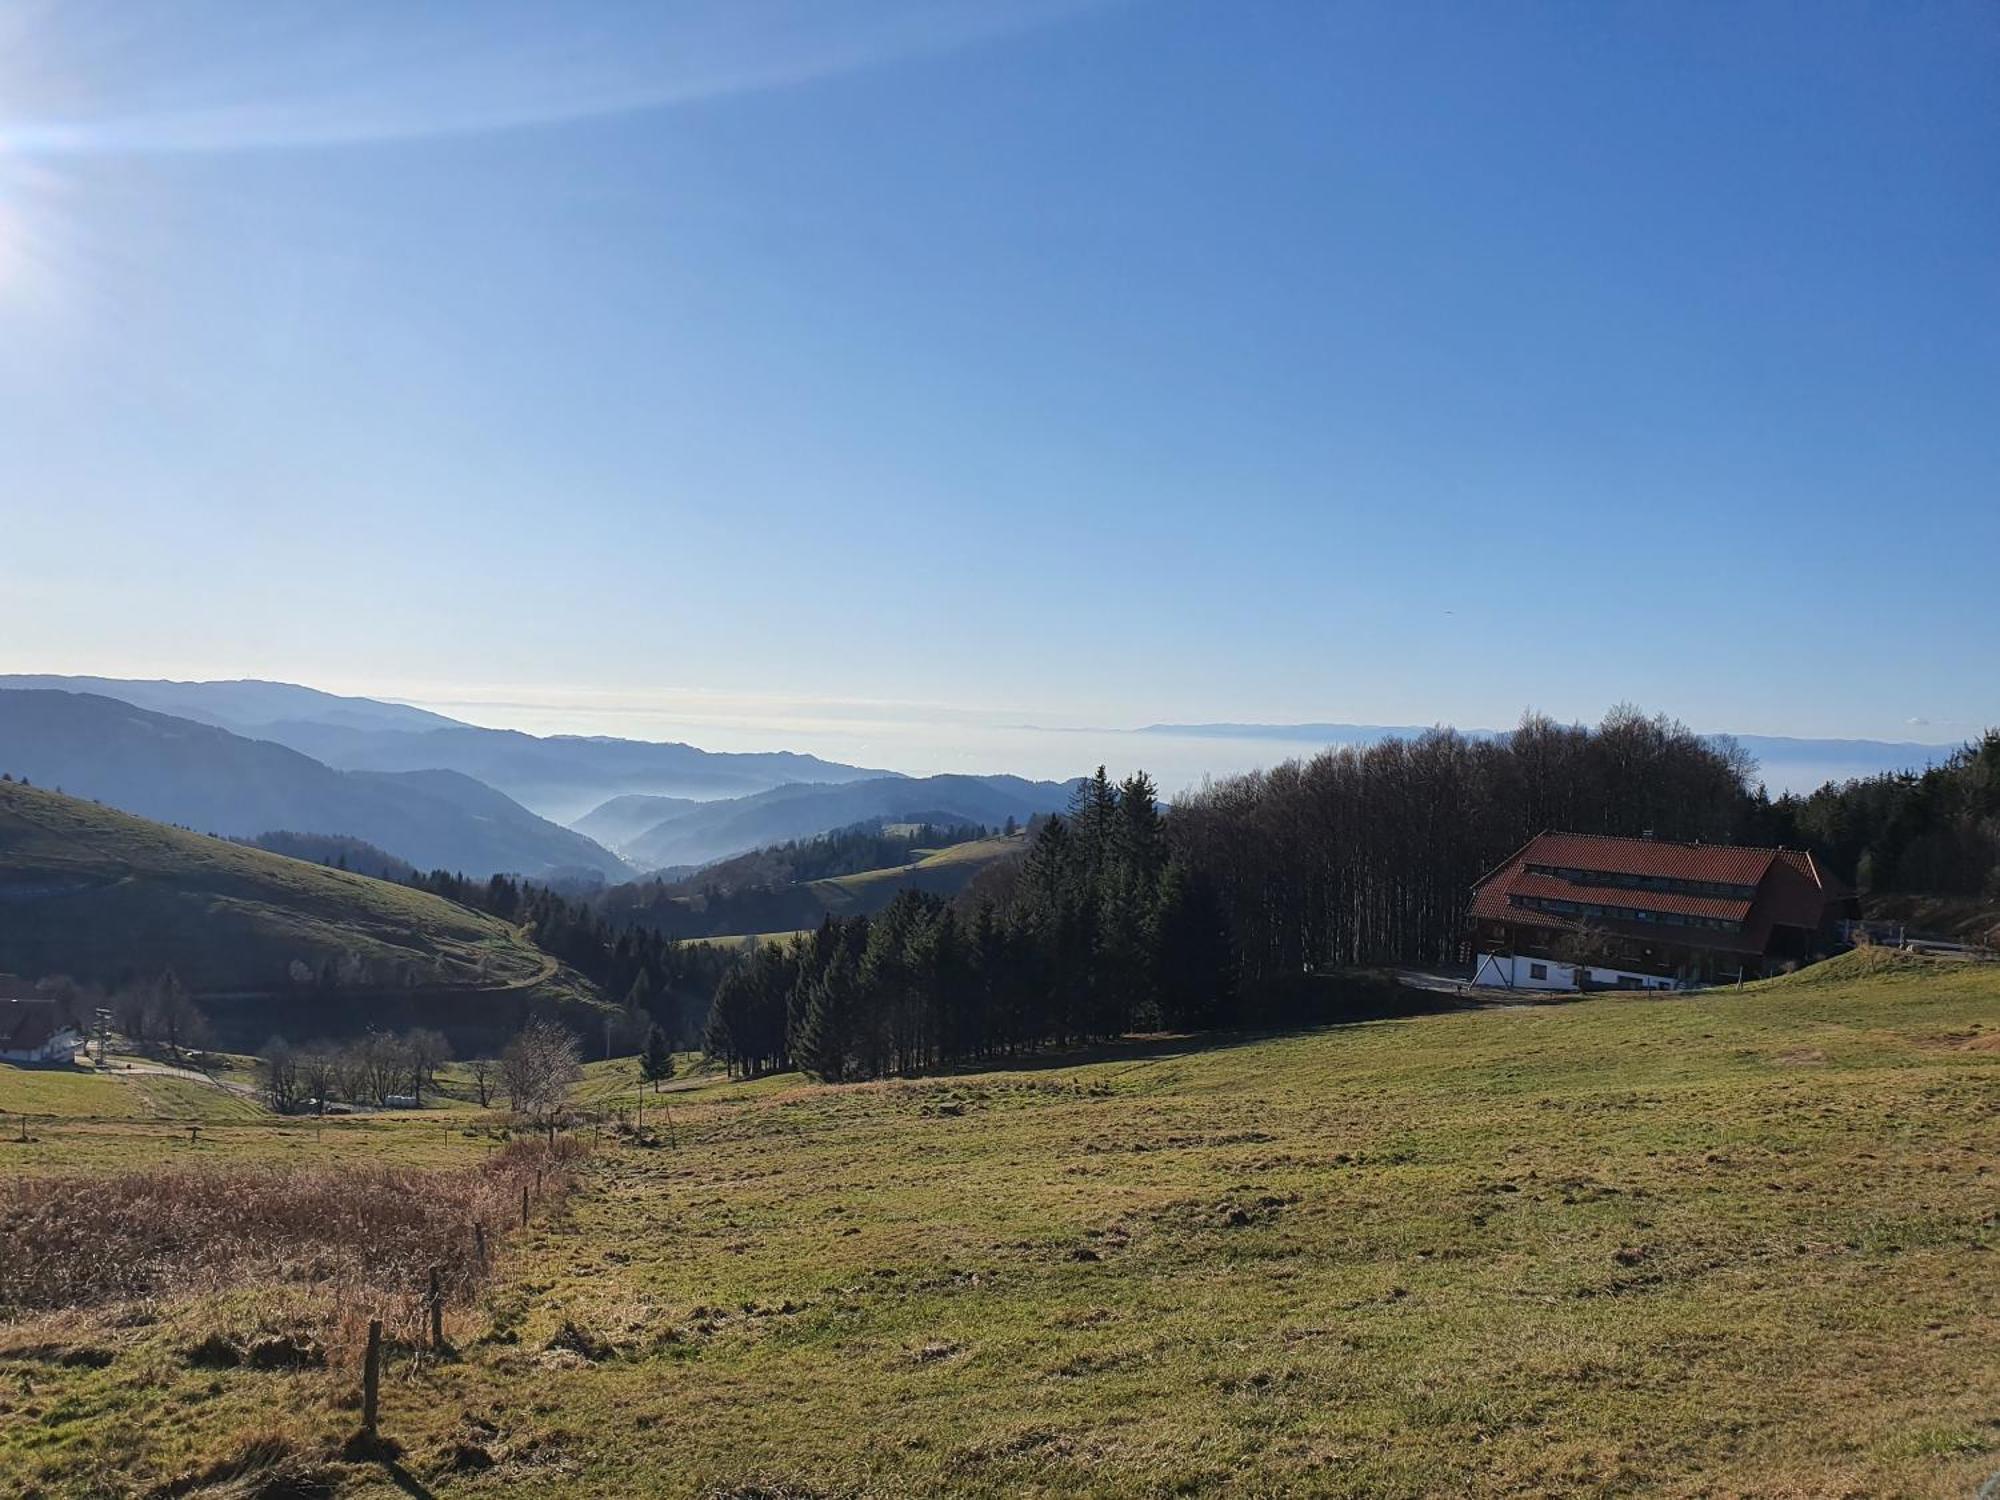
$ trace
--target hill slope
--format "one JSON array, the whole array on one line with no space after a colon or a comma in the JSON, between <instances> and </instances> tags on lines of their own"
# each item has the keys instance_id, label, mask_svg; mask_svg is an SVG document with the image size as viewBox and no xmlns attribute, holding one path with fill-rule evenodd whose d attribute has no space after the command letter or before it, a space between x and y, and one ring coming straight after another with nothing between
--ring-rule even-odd
<instances>
[{"instance_id":1,"label":"hill slope","mask_svg":"<svg viewBox=\"0 0 2000 1500\"><path fill-rule=\"evenodd\" d=\"M697 799L633 793L608 799L586 814L571 821L570 826L614 851L668 819L691 810L699 804Z\"/></svg>"},{"instance_id":2,"label":"hill slope","mask_svg":"<svg viewBox=\"0 0 2000 1500\"><path fill-rule=\"evenodd\" d=\"M879 912L906 889L947 897L964 890L980 872L1020 856L1028 842L1024 834L974 840L922 853L908 863L771 887L728 890L709 898L705 873L668 887L641 881L604 893L602 908L614 917L637 919L672 937L700 939L796 931L815 927L829 915L843 917Z\"/></svg>"},{"instance_id":3,"label":"hill slope","mask_svg":"<svg viewBox=\"0 0 2000 1500\"><path fill-rule=\"evenodd\" d=\"M1011 817L1021 824L1037 814L1059 811L1066 804L1075 783L1037 782L1010 776L940 775L920 778L885 778L834 785L791 785L721 803L707 803L667 819L625 846L632 863L648 868L699 863L876 819L999 826Z\"/></svg>"},{"instance_id":4,"label":"hill slope","mask_svg":"<svg viewBox=\"0 0 2000 1500\"><path fill-rule=\"evenodd\" d=\"M1825 969L1816 979L1666 998L1625 996L1471 1009L1273 1037L1167 1039L1061 1065L848 1087L684 1077L646 1104L660 1147L606 1144L558 1222L516 1240L480 1304L448 1315L459 1359L383 1383L382 1427L440 1496L696 1495L1153 1496L1972 1496L2000 1465L2000 1311L1993 1290L1993 1100L2000 1083L2000 968ZM36 1393L0 1408L0 1460L46 1494L98 1493L103 1473L162 1493L181 1475L336 1454L355 1428L353 1364L280 1378L248 1367L203 1373L205 1399L145 1372L183 1366L189 1344L285 1306L278 1289L158 1308L138 1327L116 1307L23 1326L8 1345ZM101 1131L47 1129L6 1149L17 1171L65 1170ZM482 1148L412 1122L399 1146L412 1163ZM627 1059L594 1072L599 1107L633 1106L637 1071ZM270 1131L244 1131L240 1159L296 1158ZM351 1485L392 1496L378 1468L354 1466ZM52 1358L52 1337L100 1358Z\"/></svg>"},{"instance_id":5,"label":"hill slope","mask_svg":"<svg viewBox=\"0 0 2000 1500\"><path fill-rule=\"evenodd\" d=\"M145 710L113 698L51 690L0 690L0 770L106 802L145 817L242 838L278 830L357 837L424 868L443 867L481 876L503 871L535 875L566 867L587 867L615 879L630 873L619 859L582 835L544 820L486 786L449 771L409 776L341 773L285 746L241 736L215 726Z\"/></svg>"},{"instance_id":6,"label":"hill slope","mask_svg":"<svg viewBox=\"0 0 2000 1500\"><path fill-rule=\"evenodd\" d=\"M929 852L908 865L878 869L811 882L809 888L831 915L844 916L876 912L887 906L900 892L910 889L948 898L965 889L983 869L1020 857L1028 846L1025 834L977 839Z\"/></svg>"},{"instance_id":7,"label":"hill slope","mask_svg":"<svg viewBox=\"0 0 2000 1500\"><path fill-rule=\"evenodd\" d=\"M220 1023L251 1045L295 1018L319 1030L345 1030L367 1017L424 1015L457 1027L508 1024L527 1005L568 1007L594 1001L591 988L502 922L423 892L166 826L42 788L0 781L0 970L34 978L59 973L106 986L172 969Z\"/></svg>"}]
</instances>

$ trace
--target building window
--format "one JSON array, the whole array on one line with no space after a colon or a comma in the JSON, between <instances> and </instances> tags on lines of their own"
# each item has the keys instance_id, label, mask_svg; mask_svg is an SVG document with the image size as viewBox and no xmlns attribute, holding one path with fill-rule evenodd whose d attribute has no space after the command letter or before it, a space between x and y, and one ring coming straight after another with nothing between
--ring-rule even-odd
<instances>
[{"instance_id":1,"label":"building window","mask_svg":"<svg viewBox=\"0 0 2000 1500\"><path fill-rule=\"evenodd\" d=\"M1529 967L1529 977L1534 980L1546 980L1548 976L1548 969L1545 963L1531 963Z\"/></svg>"}]
</instances>

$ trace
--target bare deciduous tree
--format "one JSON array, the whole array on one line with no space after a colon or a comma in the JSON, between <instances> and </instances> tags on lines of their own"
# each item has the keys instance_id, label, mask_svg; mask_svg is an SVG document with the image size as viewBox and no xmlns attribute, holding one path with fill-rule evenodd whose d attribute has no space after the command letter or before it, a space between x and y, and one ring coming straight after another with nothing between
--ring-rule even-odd
<instances>
[{"instance_id":1,"label":"bare deciduous tree","mask_svg":"<svg viewBox=\"0 0 2000 1500\"><path fill-rule=\"evenodd\" d=\"M500 1069L497 1060L482 1057L471 1059L467 1065L480 1107L484 1108L490 1106Z\"/></svg>"},{"instance_id":2,"label":"bare deciduous tree","mask_svg":"<svg viewBox=\"0 0 2000 1500\"><path fill-rule=\"evenodd\" d=\"M411 1073L411 1092L421 1107L425 1088L436 1089L436 1070L452 1058L452 1050L447 1039L435 1029L413 1028L404 1035L403 1043Z\"/></svg>"},{"instance_id":3,"label":"bare deciduous tree","mask_svg":"<svg viewBox=\"0 0 2000 1500\"><path fill-rule=\"evenodd\" d=\"M341 1090L344 1070L342 1054L326 1042L316 1042L296 1054L302 1104L309 1105L321 1114L325 1113L327 1105Z\"/></svg>"},{"instance_id":4,"label":"bare deciduous tree","mask_svg":"<svg viewBox=\"0 0 2000 1500\"><path fill-rule=\"evenodd\" d=\"M274 1036L265 1045L261 1058L268 1103L274 1113L289 1114L297 1112L303 1102L302 1073L299 1055L282 1036Z\"/></svg>"},{"instance_id":5,"label":"bare deciduous tree","mask_svg":"<svg viewBox=\"0 0 2000 1500\"><path fill-rule=\"evenodd\" d=\"M500 1061L501 1073L513 1111L533 1119L538 1126L553 1129L582 1073L577 1040L566 1028L551 1020L531 1020L506 1048Z\"/></svg>"}]
</instances>

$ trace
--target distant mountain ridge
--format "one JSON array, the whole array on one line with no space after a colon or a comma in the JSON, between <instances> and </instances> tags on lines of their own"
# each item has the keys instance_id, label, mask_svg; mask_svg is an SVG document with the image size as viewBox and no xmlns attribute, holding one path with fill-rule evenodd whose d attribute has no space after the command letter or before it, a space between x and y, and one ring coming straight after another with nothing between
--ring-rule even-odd
<instances>
[{"instance_id":1,"label":"distant mountain ridge","mask_svg":"<svg viewBox=\"0 0 2000 1500\"><path fill-rule=\"evenodd\" d=\"M399 773L337 771L291 748L103 696L56 690L0 689L0 769L148 818L223 835L250 838L278 830L359 838L423 868L443 867L471 874L518 873L533 875L580 866L617 880L631 873L621 860L587 837L538 817L492 788L452 770Z\"/></svg>"},{"instance_id":2,"label":"distant mountain ridge","mask_svg":"<svg viewBox=\"0 0 2000 1500\"><path fill-rule=\"evenodd\" d=\"M406 771L439 768L459 771L492 786L548 817L565 822L587 815L612 797L631 794L667 796L693 801L738 797L801 781L833 783L898 774L846 766L791 752L747 753L710 752L682 744L571 736L538 737L518 731L456 726L413 733L350 730L326 725L274 725L270 731L284 743L344 770Z\"/></svg>"},{"instance_id":3,"label":"distant mountain ridge","mask_svg":"<svg viewBox=\"0 0 2000 1500\"><path fill-rule=\"evenodd\" d=\"M485 784L543 817L568 824L620 795L643 794L702 800L737 797L792 783L879 779L900 773L850 766L795 752L710 752L685 744L583 736L542 736L466 724L426 710L372 699L343 697L300 686L260 681L186 682L42 676L0 676L0 689L36 689L91 693L286 746L337 770L386 772L455 771Z\"/></svg>"},{"instance_id":4,"label":"distant mountain ridge","mask_svg":"<svg viewBox=\"0 0 2000 1500\"><path fill-rule=\"evenodd\" d=\"M361 729L419 730L452 726L459 722L427 710L387 701L337 695L298 685L254 679L208 681L146 680L40 674L0 674L0 690L35 689L95 694L181 718L186 718L243 733L284 722L315 721Z\"/></svg>"}]
</instances>

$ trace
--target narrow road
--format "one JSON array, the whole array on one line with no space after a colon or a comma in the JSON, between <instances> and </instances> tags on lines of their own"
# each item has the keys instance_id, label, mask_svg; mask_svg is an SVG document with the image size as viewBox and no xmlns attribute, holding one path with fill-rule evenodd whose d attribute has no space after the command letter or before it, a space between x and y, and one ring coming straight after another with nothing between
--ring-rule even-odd
<instances>
[{"instance_id":1,"label":"narrow road","mask_svg":"<svg viewBox=\"0 0 2000 1500\"><path fill-rule=\"evenodd\" d=\"M104 1069L109 1075L128 1074L180 1078L209 1085L221 1091L245 1098L257 1098L257 1091L250 1086L226 1082L197 1069L140 1058L116 1058L113 1065Z\"/></svg>"}]
</instances>

